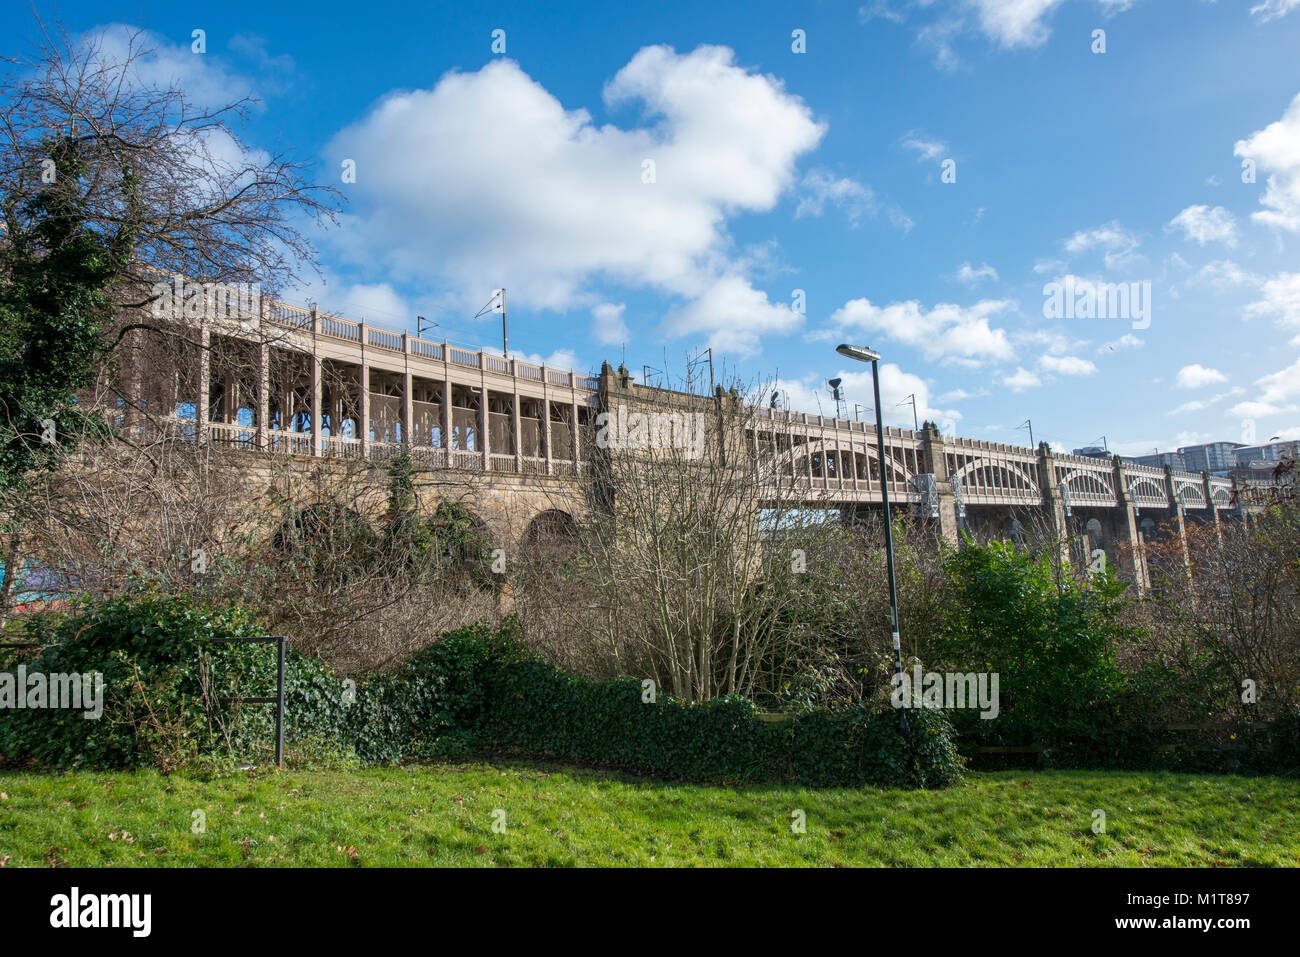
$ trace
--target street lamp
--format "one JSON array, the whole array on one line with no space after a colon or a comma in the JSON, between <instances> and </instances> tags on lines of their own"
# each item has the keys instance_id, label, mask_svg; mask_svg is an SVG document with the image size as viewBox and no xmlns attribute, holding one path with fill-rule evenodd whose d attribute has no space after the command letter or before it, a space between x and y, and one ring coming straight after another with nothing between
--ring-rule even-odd
<instances>
[{"instance_id":1,"label":"street lamp","mask_svg":"<svg viewBox=\"0 0 1300 957\"><path fill-rule=\"evenodd\" d=\"M864 362L870 362L872 370L877 432L877 444L884 513L892 645L895 652L896 675L901 676L904 670L901 653L895 571L892 543L892 526L888 485L884 455L884 435L880 395L878 364L880 354L867 348L845 344L840 344L835 351L845 357ZM899 709L900 725L905 735L910 737L910 729L905 707Z\"/></svg>"}]
</instances>

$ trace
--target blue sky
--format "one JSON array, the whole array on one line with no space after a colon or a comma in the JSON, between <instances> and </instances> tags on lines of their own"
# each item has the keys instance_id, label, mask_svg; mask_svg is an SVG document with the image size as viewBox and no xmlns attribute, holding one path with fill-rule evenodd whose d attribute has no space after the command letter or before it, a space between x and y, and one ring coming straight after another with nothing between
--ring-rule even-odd
<instances>
[{"instance_id":1,"label":"blue sky","mask_svg":"<svg viewBox=\"0 0 1300 957\"><path fill-rule=\"evenodd\" d=\"M869 373L833 353L843 339L881 350L886 421L911 425L912 409L896 402L914 392L920 413L965 436L1027 445L1026 417L1036 438L1069 449L1105 436L1111 448L1135 455L1213 439L1300 437L1300 0L867 0L863 3L456 4L367 7L325 2L311 5L60 3L56 12L70 32L114 36L123 22L149 29L158 56L151 67L213 103L249 93L262 101L243 135L248 149L290 148L349 198L339 228L317 235L325 273L285 296L392 328L414 328L417 313L440 322L436 335L499 347L499 317L471 318L500 285L508 289L511 352L584 371L606 359L684 372L686 356L712 345L716 361L752 383L776 377L792 408L833 411L824 380L842 375L849 404L871 404ZM1058 281L1086 291L1099 283L1150 284L1149 314L1059 319L1045 315L1045 286ZM1 18L4 53L20 53L35 29L26 9L11 4ZM191 52L193 30L206 30L206 53Z\"/></svg>"}]
</instances>

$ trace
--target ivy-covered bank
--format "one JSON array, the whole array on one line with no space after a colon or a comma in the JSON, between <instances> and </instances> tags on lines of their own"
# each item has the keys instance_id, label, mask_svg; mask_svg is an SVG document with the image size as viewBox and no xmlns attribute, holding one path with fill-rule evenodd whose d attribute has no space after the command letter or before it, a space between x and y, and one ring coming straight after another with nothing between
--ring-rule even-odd
<instances>
[{"instance_id":1,"label":"ivy-covered bank","mask_svg":"<svg viewBox=\"0 0 1300 957\"><path fill-rule=\"evenodd\" d=\"M562 672L523 649L512 624L497 631L481 626L450 633L409 660L400 671L352 682L337 677L322 663L290 651L286 671L286 744L291 758L336 758L376 764L478 752L504 752L600 764L644 774L711 783L786 782L816 787L847 786L943 787L960 779L961 764L950 723L942 711L913 710L910 738L903 738L894 710L876 705L801 714L777 723L762 721L752 703L739 697L692 705L661 695L648 702L635 678L600 683ZM0 724L0 759L49 767L171 767L202 760L256 756L264 761L273 735L273 707L224 705L222 698L271 695L276 683L276 653L272 646L213 644L211 638L256 635L253 618L240 608L204 608L185 597L145 594L108 602L74 618L32 620L28 633L41 647L21 660L29 674L103 674L103 717L94 721L68 710L28 709L11 711ZM11 672L18 664L13 658L0 663Z\"/></svg>"}]
</instances>

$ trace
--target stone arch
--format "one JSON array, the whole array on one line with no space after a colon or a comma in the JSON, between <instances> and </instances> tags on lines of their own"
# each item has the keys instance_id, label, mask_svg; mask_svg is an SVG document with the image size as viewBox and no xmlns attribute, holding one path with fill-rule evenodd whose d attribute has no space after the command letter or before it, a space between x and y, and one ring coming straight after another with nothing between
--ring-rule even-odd
<instances>
[{"instance_id":1,"label":"stone arch","mask_svg":"<svg viewBox=\"0 0 1300 957\"><path fill-rule=\"evenodd\" d=\"M532 558L566 560L578 551L580 540L580 534L577 522L569 512L555 508L549 508L538 512L528 523L521 540L521 552Z\"/></svg>"},{"instance_id":2,"label":"stone arch","mask_svg":"<svg viewBox=\"0 0 1300 957\"><path fill-rule=\"evenodd\" d=\"M374 543L376 532L370 521L353 507L332 501L322 500L297 510L295 514L283 521L273 534L272 547L277 551L290 551L303 542L344 541L353 537L358 544Z\"/></svg>"},{"instance_id":3,"label":"stone arch","mask_svg":"<svg viewBox=\"0 0 1300 957\"><path fill-rule=\"evenodd\" d=\"M837 446L832 442L819 439L794 446L778 454L770 467L772 471L783 470L784 475L799 478L807 476L806 458L812 457L812 470L814 478L837 478L841 472L845 481L852 481L855 471L859 480L866 480L876 467L877 455L875 445L869 445L865 448L856 444L851 447ZM886 467L892 471L897 484L907 484L912 478L905 461L901 461L886 452L885 457ZM837 467L827 468L822 465L828 459L835 462Z\"/></svg>"},{"instance_id":4,"label":"stone arch","mask_svg":"<svg viewBox=\"0 0 1300 957\"><path fill-rule=\"evenodd\" d=\"M1096 471L1079 469L1062 476L1059 483L1061 487L1067 489L1075 501L1081 500L1086 496L1100 496L1114 499L1114 491L1109 477L1104 477Z\"/></svg>"},{"instance_id":5,"label":"stone arch","mask_svg":"<svg viewBox=\"0 0 1300 957\"><path fill-rule=\"evenodd\" d=\"M1167 492L1162 483L1150 477L1143 476L1130 480L1130 496L1163 501L1167 500Z\"/></svg>"},{"instance_id":6,"label":"stone arch","mask_svg":"<svg viewBox=\"0 0 1300 957\"><path fill-rule=\"evenodd\" d=\"M1099 546L1105 539L1104 527L1101 521L1095 517L1088 519L1084 525L1084 531L1088 536L1090 543Z\"/></svg>"},{"instance_id":7,"label":"stone arch","mask_svg":"<svg viewBox=\"0 0 1300 957\"><path fill-rule=\"evenodd\" d=\"M1032 475L1023 466L1005 462L993 462L981 458L970 462L961 468L952 478L974 494L979 494L986 489L994 489L1039 492L1036 476ZM981 473L984 480L983 486L976 483L971 477L975 473ZM1003 480L999 482L994 480L994 472Z\"/></svg>"},{"instance_id":8,"label":"stone arch","mask_svg":"<svg viewBox=\"0 0 1300 957\"><path fill-rule=\"evenodd\" d=\"M1022 522L1013 516L1006 519L1002 524L1000 529L1002 540L1011 541L1018 545L1023 545L1025 541L1025 528Z\"/></svg>"},{"instance_id":9,"label":"stone arch","mask_svg":"<svg viewBox=\"0 0 1300 957\"><path fill-rule=\"evenodd\" d=\"M1206 507L1205 491L1203 485L1198 482L1186 482L1178 481L1175 490L1185 508L1202 508Z\"/></svg>"}]
</instances>

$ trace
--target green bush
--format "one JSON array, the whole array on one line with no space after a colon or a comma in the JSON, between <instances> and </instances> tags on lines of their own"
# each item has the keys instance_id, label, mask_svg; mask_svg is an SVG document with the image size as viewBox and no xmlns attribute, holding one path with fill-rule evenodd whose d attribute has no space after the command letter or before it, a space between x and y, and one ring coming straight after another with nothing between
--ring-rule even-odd
<instances>
[{"instance_id":1,"label":"green bush","mask_svg":"<svg viewBox=\"0 0 1300 957\"><path fill-rule=\"evenodd\" d=\"M664 698L644 703L639 680L596 682L561 671L522 649L513 622L497 632L483 625L452 632L410 659L398 674L368 676L351 689L321 663L290 651L286 661L286 742L289 753L381 764L438 755L498 751L614 766L630 771L685 780L732 783L780 781L816 786L945 786L960 776L960 762L948 720L937 712L913 711L911 742L899 732L894 710L863 706L834 712L809 712L772 725L762 720L749 700L729 697L698 705ZM187 598L142 592L60 620L36 619L32 634L43 646L27 663L29 671L102 672L105 677L105 712L98 722L67 711L14 711L0 723L0 757L54 767L159 765L166 768L210 756L266 760L274 737L274 707L221 705L223 697L271 696L276 685L275 645L213 644L212 638L256 635L253 619L240 608L204 607Z\"/></svg>"},{"instance_id":2,"label":"green bush","mask_svg":"<svg viewBox=\"0 0 1300 957\"><path fill-rule=\"evenodd\" d=\"M38 616L28 621L27 637L41 647L21 660L29 673L103 675L103 715L95 721L74 710L30 709L7 711L0 722L0 759L33 762L46 767L130 767L148 764L170 769L204 755L225 754L239 758L266 750L273 746L274 707L221 705L219 698L274 695L278 660L275 645L218 644L211 639L258 635L252 615L237 606L211 606L186 596L165 595L144 586L133 594L94 605L88 611L72 616ZM323 664L289 651L286 669L286 737L324 742L336 739L343 687ZM5 667L12 672L19 662L11 659Z\"/></svg>"},{"instance_id":3,"label":"green bush","mask_svg":"<svg viewBox=\"0 0 1300 957\"><path fill-rule=\"evenodd\" d=\"M496 634L479 627L453 632L412 660L409 672L400 678L415 705L415 740L436 740L468 750L495 750L615 766L629 771L688 780L734 783L780 780L812 786L945 786L960 777L960 764L950 726L944 716L934 711L913 712L911 749L899 730L896 711L869 706L801 714L773 724L763 721L746 698L720 698L701 704L677 701L660 694L654 703L644 701L641 683L633 679L598 682L561 671L522 650L509 626Z\"/></svg>"},{"instance_id":4,"label":"green bush","mask_svg":"<svg viewBox=\"0 0 1300 957\"><path fill-rule=\"evenodd\" d=\"M973 766L984 768L1026 765L1081 768L1153 769L1201 772L1296 774L1299 749L1294 715L1270 722L1231 715L1226 706L1233 693L1221 660L1201 654L1174 663L1159 656L1124 674L1114 662L1117 648L1144 638L1143 632L1122 623L1122 584L1106 573L1081 582L1067 576L1058 577L1050 559L1020 551L1007 542L983 546L969 545L950 557L945 567L957 594L937 647L942 657L931 669L999 673L1000 715L988 721L969 709L951 713L963 753ZM1184 729L1171 728L1170 716L1178 712L1198 716ZM1021 753L983 752L982 748L1033 748Z\"/></svg>"},{"instance_id":5,"label":"green bush","mask_svg":"<svg viewBox=\"0 0 1300 957\"><path fill-rule=\"evenodd\" d=\"M937 644L939 670L998 673L1000 686L1000 714L990 721L971 711L957 712L954 720L965 744L1065 748L1079 741L1100 741L1114 725L1113 700L1122 685L1114 654L1117 646L1140 636L1116 621L1122 585L1105 574L1085 583L1057 575L1049 558L1024 552L1005 542L982 546L972 544L951 555L944 566L957 595Z\"/></svg>"}]
</instances>

